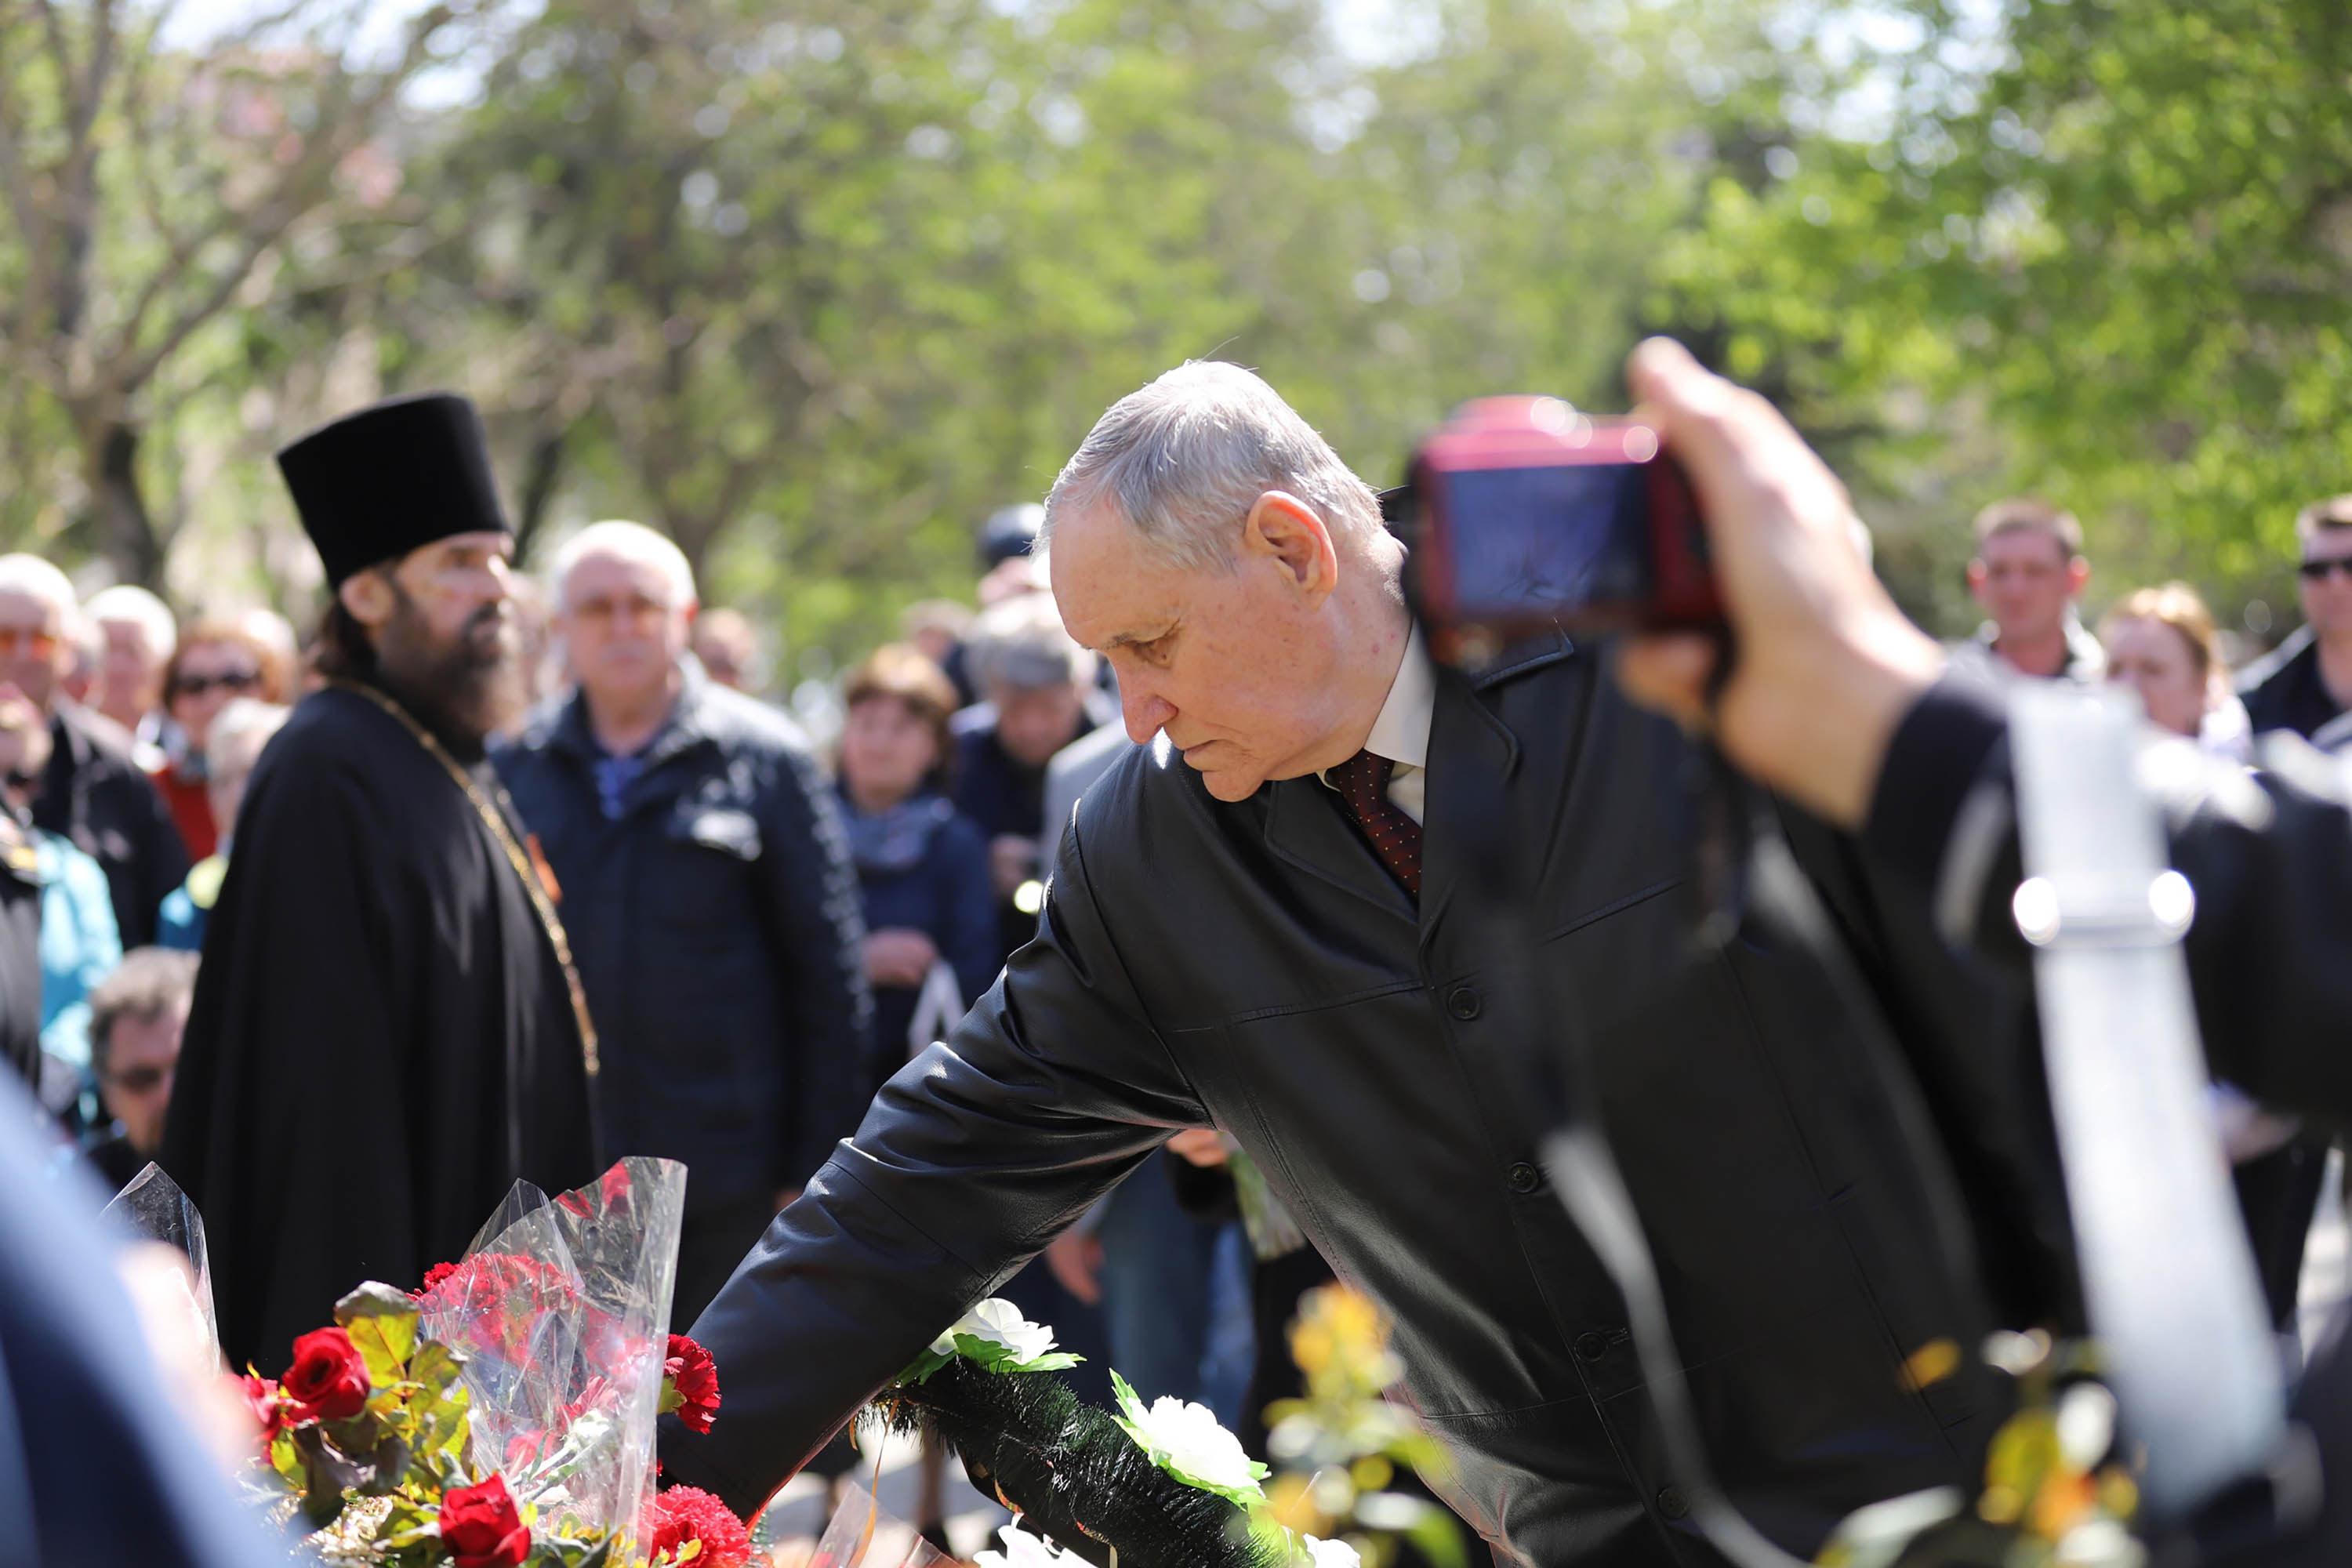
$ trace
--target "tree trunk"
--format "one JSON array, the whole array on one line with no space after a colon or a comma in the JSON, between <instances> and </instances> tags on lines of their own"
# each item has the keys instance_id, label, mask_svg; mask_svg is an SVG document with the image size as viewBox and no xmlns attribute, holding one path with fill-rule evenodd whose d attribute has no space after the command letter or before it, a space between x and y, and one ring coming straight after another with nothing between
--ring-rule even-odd
<instances>
[{"instance_id":1,"label":"tree trunk","mask_svg":"<svg viewBox=\"0 0 2352 1568\"><path fill-rule=\"evenodd\" d=\"M519 514L516 520L515 558L519 562L527 562L533 543L544 523L562 475L568 426L532 441L519 499Z\"/></svg>"},{"instance_id":2,"label":"tree trunk","mask_svg":"<svg viewBox=\"0 0 2352 1568\"><path fill-rule=\"evenodd\" d=\"M121 419L106 419L99 422L94 435L85 436L87 476L90 492L90 516L97 545L114 568L118 580L161 592L164 553L141 486L136 461L141 431Z\"/></svg>"}]
</instances>

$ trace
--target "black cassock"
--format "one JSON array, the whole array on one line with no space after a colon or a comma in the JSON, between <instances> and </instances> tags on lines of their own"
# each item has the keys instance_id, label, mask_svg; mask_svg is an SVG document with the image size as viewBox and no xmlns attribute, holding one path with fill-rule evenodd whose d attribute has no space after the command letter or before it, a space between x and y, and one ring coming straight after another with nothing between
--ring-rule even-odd
<instances>
[{"instance_id":1,"label":"black cassock","mask_svg":"<svg viewBox=\"0 0 2352 1568\"><path fill-rule=\"evenodd\" d=\"M454 1260L518 1177L552 1193L586 1182L596 1169L585 1060L563 971L513 862L449 773L396 718L359 692L331 688L305 699L258 762L239 813L228 876L212 915L165 1135L163 1163L195 1202L205 1220L222 1344L233 1367L278 1373L297 1335L329 1323L334 1300L366 1279L413 1289L433 1263Z\"/></svg>"}]
</instances>

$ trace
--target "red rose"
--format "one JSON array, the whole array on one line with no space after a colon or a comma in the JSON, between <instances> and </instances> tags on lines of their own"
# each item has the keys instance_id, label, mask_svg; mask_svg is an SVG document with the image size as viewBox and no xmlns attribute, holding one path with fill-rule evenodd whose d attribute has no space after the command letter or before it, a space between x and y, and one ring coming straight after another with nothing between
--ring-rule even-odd
<instances>
[{"instance_id":1,"label":"red rose","mask_svg":"<svg viewBox=\"0 0 2352 1568\"><path fill-rule=\"evenodd\" d=\"M695 1488L678 1486L658 1494L654 1500L654 1531L648 1551L657 1562L665 1551L674 1563L687 1544L699 1542L700 1552L692 1560L696 1568L745 1568L751 1560L751 1545L746 1527L717 1496Z\"/></svg>"},{"instance_id":2,"label":"red rose","mask_svg":"<svg viewBox=\"0 0 2352 1568\"><path fill-rule=\"evenodd\" d=\"M531 1539L501 1476L494 1473L488 1479L474 1487L450 1489L443 1497L438 1516L441 1540L453 1554L456 1568L520 1568L530 1555Z\"/></svg>"},{"instance_id":3,"label":"red rose","mask_svg":"<svg viewBox=\"0 0 2352 1568\"><path fill-rule=\"evenodd\" d=\"M239 1381L242 1394L261 1431L261 1444L265 1451L289 1421L289 1412L278 1383L249 1373Z\"/></svg>"},{"instance_id":4,"label":"red rose","mask_svg":"<svg viewBox=\"0 0 2352 1568\"><path fill-rule=\"evenodd\" d=\"M659 1408L665 1414L675 1412L691 1431L708 1434L721 1400L713 1361L707 1351L688 1336L673 1333L669 1336Z\"/></svg>"},{"instance_id":5,"label":"red rose","mask_svg":"<svg viewBox=\"0 0 2352 1568\"><path fill-rule=\"evenodd\" d=\"M413 1299L420 1299L435 1290L439 1285L457 1272L457 1266L448 1262L442 1262L432 1267L425 1275L420 1288L411 1293Z\"/></svg>"},{"instance_id":6,"label":"red rose","mask_svg":"<svg viewBox=\"0 0 2352 1568\"><path fill-rule=\"evenodd\" d=\"M280 1380L282 1390L297 1403L297 1419L342 1420L360 1414L373 1387L363 1357L342 1328L331 1327L307 1333L294 1342L294 1360Z\"/></svg>"}]
</instances>

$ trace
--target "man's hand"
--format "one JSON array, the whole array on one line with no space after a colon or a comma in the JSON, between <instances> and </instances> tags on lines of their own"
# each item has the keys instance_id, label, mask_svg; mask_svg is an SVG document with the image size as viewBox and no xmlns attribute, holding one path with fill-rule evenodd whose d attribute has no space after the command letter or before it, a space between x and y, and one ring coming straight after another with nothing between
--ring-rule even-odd
<instances>
[{"instance_id":1,"label":"man's hand","mask_svg":"<svg viewBox=\"0 0 2352 1568\"><path fill-rule=\"evenodd\" d=\"M1197 1167L1223 1166L1228 1163L1229 1153L1221 1133L1215 1128L1193 1128L1181 1131L1171 1137L1166 1145L1168 1151Z\"/></svg>"},{"instance_id":2,"label":"man's hand","mask_svg":"<svg viewBox=\"0 0 2352 1568\"><path fill-rule=\"evenodd\" d=\"M1040 844L1036 838L1005 833L992 839L989 847L993 881L1000 900L1008 900L1020 886L1037 878Z\"/></svg>"},{"instance_id":3,"label":"man's hand","mask_svg":"<svg viewBox=\"0 0 2352 1568\"><path fill-rule=\"evenodd\" d=\"M1066 1231L1053 1240L1045 1250L1045 1259L1055 1279L1076 1300L1088 1307L1099 1304L1103 1293L1097 1276L1105 1257L1102 1240L1090 1233Z\"/></svg>"},{"instance_id":4,"label":"man's hand","mask_svg":"<svg viewBox=\"0 0 2352 1568\"><path fill-rule=\"evenodd\" d=\"M1638 346L1629 360L1628 380L1641 404L1635 416L1653 426L1695 486L1738 650L1736 666L1711 712L1705 699L1717 653L1708 638L1685 634L1629 638L1618 664L1619 681L1633 700L1667 713L1692 730L1711 731L1727 756L1750 776L1845 826L1859 826L1868 809L1886 748L1904 714L1941 671L1942 651L1896 609L1857 548L1855 519L1843 487L1766 400L1704 370L1677 342L1654 338Z\"/></svg>"},{"instance_id":5,"label":"man's hand","mask_svg":"<svg viewBox=\"0 0 2352 1568\"><path fill-rule=\"evenodd\" d=\"M878 986L920 987L939 956L936 945L926 933L910 928L886 928L869 932L865 940L864 962L867 982Z\"/></svg>"}]
</instances>

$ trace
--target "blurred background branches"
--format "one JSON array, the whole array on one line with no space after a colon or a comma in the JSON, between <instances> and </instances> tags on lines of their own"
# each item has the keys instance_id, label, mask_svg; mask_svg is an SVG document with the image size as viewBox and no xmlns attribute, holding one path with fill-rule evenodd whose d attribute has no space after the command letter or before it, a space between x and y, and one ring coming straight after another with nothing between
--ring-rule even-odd
<instances>
[{"instance_id":1,"label":"blurred background branches","mask_svg":"<svg viewBox=\"0 0 2352 1568\"><path fill-rule=\"evenodd\" d=\"M1965 628L1966 518L1993 495L2032 487L2080 512L2105 584L2189 574L2254 633L2291 601L2283 546L2296 503L2347 488L2352 426L2342 416L2352 246L2352 19L2337 0L1885 0L1868 5L1632 0L572 0L234 6L201 25L133 0L0 0L0 542L89 562L86 575L164 584L184 603L258 596L300 611L316 579L266 455L310 424L380 394L449 385L484 406L527 547L595 516L635 515L677 537L719 600L780 623L795 654L868 644L910 598L970 587L971 525L995 505L1035 498L1103 405L1174 362L1213 354L1257 366L1378 483L1453 402L1494 390L1547 390L1596 409L1622 405L1617 363L1642 332L1668 330L1781 402L1851 477L1898 594L1931 625Z\"/></svg>"}]
</instances>

